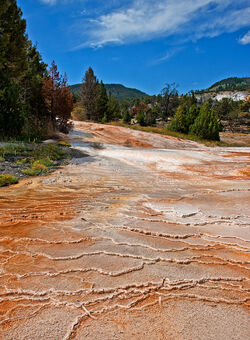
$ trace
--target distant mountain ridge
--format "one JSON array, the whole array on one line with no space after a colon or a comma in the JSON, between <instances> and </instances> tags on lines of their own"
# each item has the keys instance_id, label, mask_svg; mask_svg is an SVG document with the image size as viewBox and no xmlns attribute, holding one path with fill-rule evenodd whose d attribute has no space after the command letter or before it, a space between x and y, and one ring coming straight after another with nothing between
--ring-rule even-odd
<instances>
[{"instance_id":1,"label":"distant mountain ridge","mask_svg":"<svg viewBox=\"0 0 250 340\"><path fill-rule=\"evenodd\" d=\"M125 87L124 85L118 84L104 84L105 87L108 94L110 94L119 100L128 98L130 99L137 98L141 99L140 98L147 96L147 94L137 89ZM71 85L70 87L73 93L76 94L80 91L82 84L74 84L76 85Z\"/></svg>"},{"instance_id":2,"label":"distant mountain ridge","mask_svg":"<svg viewBox=\"0 0 250 340\"><path fill-rule=\"evenodd\" d=\"M217 82L208 88L204 90L196 91L196 93L218 92L229 91L246 91L250 89L250 77L230 77Z\"/></svg>"}]
</instances>

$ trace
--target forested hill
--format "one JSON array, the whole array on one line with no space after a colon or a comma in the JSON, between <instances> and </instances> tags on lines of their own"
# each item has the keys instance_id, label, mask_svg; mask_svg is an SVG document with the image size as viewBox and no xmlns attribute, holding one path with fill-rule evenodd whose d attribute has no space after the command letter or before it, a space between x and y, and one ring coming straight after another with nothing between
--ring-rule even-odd
<instances>
[{"instance_id":1,"label":"forested hill","mask_svg":"<svg viewBox=\"0 0 250 340\"><path fill-rule=\"evenodd\" d=\"M128 98L141 98L145 96L147 96L147 94L137 89L129 88L126 87L120 84L104 84L105 87L108 94L110 94L118 100ZM73 93L75 94L79 93L81 86L81 84L76 84L70 86Z\"/></svg>"},{"instance_id":2,"label":"forested hill","mask_svg":"<svg viewBox=\"0 0 250 340\"><path fill-rule=\"evenodd\" d=\"M198 91L196 92L212 92L231 91L248 91L246 90L250 89L250 77L239 78L237 77L229 77L231 78L224 79L215 83L207 89L206 90Z\"/></svg>"}]
</instances>

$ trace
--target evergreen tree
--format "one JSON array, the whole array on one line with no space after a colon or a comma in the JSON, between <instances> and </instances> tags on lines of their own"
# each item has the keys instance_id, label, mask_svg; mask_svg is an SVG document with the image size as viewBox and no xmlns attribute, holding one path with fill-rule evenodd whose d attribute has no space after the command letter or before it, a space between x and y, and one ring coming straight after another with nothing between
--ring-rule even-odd
<instances>
[{"instance_id":1,"label":"evergreen tree","mask_svg":"<svg viewBox=\"0 0 250 340\"><path fill-rule=\"evenodd\" d=\"M222 100L215 103L213 107L213 110L217 117L219 121L226 120L228 120L231 112L236 111L237 111L238 108L236 103L231 99L227 98L222 98Z\"/></svg>"},{"instance_id":2,"label":"evergreen tree","mask_svg":"<svg viewBox=\"0 0 250 340\"><path fill-rule=\"evenodd\" d=\"M86 108L86 115L88 120L92 119L93 120L97 121L99 117L98 116L96 108L96 102L98 95L98 82L96 77L94 74L93 70L90 66L89 69L86 71L85 76L83 80L83 83L80 94L80 104Z\"/></svg>"},{"instance_id":3,"label":"evergreen tree","mask_svg":"<svg viewBox=\"0 0 250 340\"><path fill-rule=\"evenodd\" d=\"M189 107L186 118L186 124L187 128L186 133L188 133L191 125L193 124L195 120L198 116L200 112L200 107L195 105L194 103L191 107Z\"/></svg>"},{"instance_id":4,"label":"evergreen tree","mask_svg":"<svg viewBox=\"0 0 250 340\"><path fill-rule=\"evenodd\" d=\"M131 116L128 110L125 110L125 112L123 116L123 122L126 124L130 124L131 122Z\"/></svg>"},{"instance_id":5,"label":"evergreen tree","mask_svg":"<svg viewBox=\"0 0 250 340\"><path fill-rule=\"evenodd\" d=\"M26 53L27 43L27 38L25 34L26 27L26 23L22 16L22 11L18 8L15 0L1 0L0 9L0 108L0 136L5 137L17 136L21 135L22 130L25 118L25 111L22 92L22 81L27 70L27 57Z\"/></svg>"},{"instance_id":6,"label":"evergreen tree","mask_svg":"<svg viewBox=\"0 0 250 340\"><path fill-rule=\"evenodd\" d=\"M108 115L107 108L108 99L106 90L104 85L102 81L98 84L98 94L96 100L96 118L93 120L107 122L109 119Z\"/></svg>"},{"instance_id":7,"label":"evergreen tree","mask_svg":"<svg viewBox=\"0 0 250 340\"><path fill-rule=\"evenodd\" d=\"M194 123L190 128L190 130L191 134L199 136L201 138L211 140L220 140L219 133L219 125L216 117L210 106L210 102L205 102L202 106L199 114Z\"/></svg>"},{"instance_id":8,"label":"evergreen tree","mask_svg":"<svg viewBox=\"0 0 250 340\"><path fill-rule=\"evenodd\" d=\"M119 120L121 117L121 111L120 106L117 100L112 96L110 96L107 103L107 117L108 121L117 120Z\"/></svg>"},{"instance_id":9,"label":"evergreen tree","mask_svg":"<svg viewBox=\"0 0 250 340\"><path fill-rule=\"evenodd\" d=\"M32 45L31 41L28 41L27 57L28 61L28 66L26 74L23 83L23 95L25 103L26 110L29 114L25 117L25 121L23 131L24 136L34 137L32 138L45 136L47 133L49 121L49 115L42 94L43 77L47 75L46 64L42 60L40 55L35 46Z\"/></svg>"},{"instance_id":10,"label":"evergreen tree","mask_svg":"<svg viewBox=\"0 0 250 340\"><path fill-rule=\"evenodd\" d=\"M175 131L177 132L186 133L188 132L187 117L187 107L184 105L183 105L178 106L178 107L175 115L169 126L169 130Z\"/></svg>"}]
</instances>

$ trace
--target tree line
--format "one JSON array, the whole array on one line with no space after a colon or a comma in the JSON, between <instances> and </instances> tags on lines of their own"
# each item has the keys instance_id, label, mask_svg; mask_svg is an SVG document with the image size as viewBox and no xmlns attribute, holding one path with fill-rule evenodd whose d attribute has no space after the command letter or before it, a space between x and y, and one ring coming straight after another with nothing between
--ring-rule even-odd
<instances>
[{"instance_id":1,"label":"tree line","mask_svg":"<svg viewBox=\"0 0 250 340\"><path fill-rule=\"evenodd\" d=\"M73 96L68 86L66 77L59 74L54 61L48 70L47 65L43 62L41 56L36 47L28 38L26 31L26 22L22 17L21 9L17 5L16 0L1 0L0 7L0 117L0 139L10 138L31 139L41 138L50 134L57 129L66 133L70 127L69 120L73 105Z\"/></svg>"},{"instance_id":2,"label":"tree line","mask_svg":"<svg viewBox=\"0 0 250 340\"><path fill-rule=\"evenodd\" d=\"M149 126L162 125L171 131L197 136L202 139L213 140L220 140L219 132L222 131L225 121L232 127L235 122L240 117L249 116L250 105L250 101L242 102L236 102L228 98L224 98L220 101L215 101L209 100L204 102L198 101L193 91L185 95L179 95L176 84L166 84L159 95L146 96L142 99L124 99L117 102L110 92L108 95L102 82L98 81L91 67L85 73L81 90L76 100L76 104L72 114L74 119L83 120L90 120L103 123L116 120L121 120L127 124L136 123L142 126Z\"/></svg>"},{"instance_id":3,"label":"tree line","mask_svg":"<svg viewBox=\"0 0 250 340\"><path fill-rule=\"evenodd\" d=\"M167 129L181 133L194 135L204 139L219 140L219 134L226 119L231 125L236 119L249 116L250 101L242 102L235 102L225 98L219 102L208 101L203 103L198 102L194 92L183 95L179 95L176 84L167 84L159 95L147 96L141 99L125 99L117 101L111 92L107 92L103 82L98 80L91 66L85 73L80 93L76 96L73 95L67 83L67 77L60 75L54 60L49 68L42 60L41 56L36 47L28 38L26 31L26 22L22 17L22 13L15 0L1 0L0 9L0 139L12 138L21 139L39 139L52 134L57 130L67 133L71 127L70 118L78 120L89 120L102 123L113 121L122 121L126 124L138 124L142 126L163 126Z\"/></svg>"}]
</instances>

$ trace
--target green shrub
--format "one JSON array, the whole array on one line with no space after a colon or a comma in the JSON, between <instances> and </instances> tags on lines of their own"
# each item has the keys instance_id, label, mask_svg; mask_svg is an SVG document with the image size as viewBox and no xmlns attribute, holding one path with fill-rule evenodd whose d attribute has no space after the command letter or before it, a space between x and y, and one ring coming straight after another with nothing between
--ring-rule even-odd
<instances>
[{"instance_id":1,"label":"green shrub","mask_svg":"<svg viewBox=\"0 0 250 340\"><path fill-rule=\"evenodd\" d=\"M7 156L14 156L26 154L32 149L30 146L26 146L23 144L7 144L3 146L0 146L0 157L4 158Z\"/></svg>"},{"instance_id":2,"label":"green shrub","mask_svg":"<svg viewBox=\"0 0 250 340\"><path fill-rule=\"evenodd\" d=\"M33 162L34 167L35 166L39 165L43 165L47 167L52 167L53 165L53 161L51 159L47 158L42 158L44 159L40 159Z\"/></svg>"},{"instance_id":3,"label":"green shrub","mask_svg":"<svg viewBox=\"0 0 250 340\"><path fill-rule=\"evenodd\" d=\"M49 145L45 145L39 146L39 147L34 149L33 154L34 158L37 159L49 158L51 160L58 160L66 158L69 156L66 151L62 150L59 146L51 144Z\"/></svg>"},{"instance_id":4,"label":"green shrub","mask_svg":"<svg viewBox=\"0 0 250 340\"><path fill-rule=\"evenodd\" d=\"M24 169L23 172L25 175L32 176L36 176L41 174L45 174L49 171L48 167L42 164L39 164L35 162L37 164L35 164L29 168Z\"/></svg>"},{"instance_id":5,"label":"green shrub","mask_svg":"<svg viewBox=\"0 0 250 340\"><path fill-rule=\"evenodd\" d=\"M13 176L9 174L3 175L5 174L1 174L0 177L0 187L7 186L9 185L18 183L19 180L18 177Z\"/></svg>"},{"instance_id":6,"label":"green shrub","mask_svg":"<svg viewBox=\"0 0 250 340\"><path fill-rule=\"evenodd\" d=\"M28 158L23 158L21 159L16 161L15 163L18 165L22 165L26 163L30 163L30 159Z\"/></svg>"},{"instance_id":7,"label":"green shrub","mask_svg":"<svg viewBox=\"0 0 250 340\"><path fill-rule=\"evenodd\" d=\"M184 133L186 133L188 132L187 119L187 107L183 105L178 106L178 107L175 115L168 127L169 130L172 131Z\"/></svg>"},{"instance_id":8,"label":"green shrub","mask_svg":"<svg viewBox=\"0 0 250 340\"><path fill-rule=\"evenodd\" d=\"M146 126L145 117L145 116L144 112L140 111L136 116L136 119L139 125L142 126Z\"/></svg>"},{"instance_id":9,"label":"green shrub","mask_svg":"<svg viewBox=\"0 0 250 340\"><path fill-rule=\"evenodd\" d=\"M123 116L123 122L129 124L131 123L131 116L129 112L127 111L129 110L126 110Z\"/></svg>"},{"instance_id":10,"label":"green shrub","mask_svg":"<svg viewBox=\"0 0 250 340\"><path fill-rule=\"evenodd\" d=\"M211 110L209 102L205 102L201 108L200 113L196 119L193 125L191 125L190 129L190 133L199 137L203 139L211 140L215 140L219 141L220 140L219 131L220 128L216 117L212 110Z\"/></svg>"}]
</instances>

